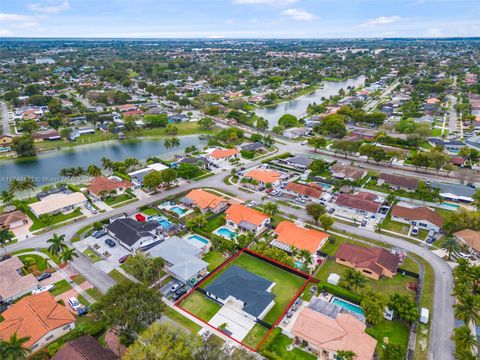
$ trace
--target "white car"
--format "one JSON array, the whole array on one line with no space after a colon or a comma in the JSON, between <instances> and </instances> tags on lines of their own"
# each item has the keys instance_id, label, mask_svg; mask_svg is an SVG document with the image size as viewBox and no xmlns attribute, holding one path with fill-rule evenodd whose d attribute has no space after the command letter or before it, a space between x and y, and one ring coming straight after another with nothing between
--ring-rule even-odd
<instances>
[{"instance_id":1,"label":"white car","mask_svg":"<svg viewBox=\"0 0 480 360\"><path fill-rule=\"evenodd\" d=\"M252 200L253 201L251 201L245 206L249 207L253 207L257 205L257 204L256 202Z\"/></svg>"},{"instance_id":2,"label":"white car","mask_svg":"<svg viewBox=\"0 0 480 360\"><path fill-rule=\"evenodd\" d=\"M75 297L71 297L68 302L70 306L71 306L74 311L78 311L82 306L79 302Z\"/></svg>"},{"instance_id":3,"label":"white car","mask_svg":"<svg viewBox=\"0 0 480 360\"><path fill-rule=\"evenodd\" d=\"M52 284L50 285L48 285L40 287L35 290L32 291L32 295L37 294L38 294L52 290L55 286Z\"/></svg>"}]
</instances>

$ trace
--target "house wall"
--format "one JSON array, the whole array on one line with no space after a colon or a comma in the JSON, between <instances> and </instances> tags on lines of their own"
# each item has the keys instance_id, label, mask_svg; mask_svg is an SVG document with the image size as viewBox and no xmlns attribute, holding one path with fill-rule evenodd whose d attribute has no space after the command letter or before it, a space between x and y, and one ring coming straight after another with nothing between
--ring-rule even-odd
<instances>
[{"instance_id":1,"label":"house wall","mask_svg":"<svg viewBox=\"0 0 480 360\"><path fill-rule=\"evenodd\" d=\"M398 222L410 225L417 226L421 229L432 230L436 232L440 232L441 228L436 225L424 220L409 220L404 218L393 216L391 216L391 219Z\"/></svg>"},{"instance_id":2,"label":"house wall","mask_svg":"<svg viewBox=\"0 0 480 360\"><path fill-rule=\"evenodd\" d=\"M275 301L273 299L269 304L262 312L258 317L258 319L263 319L267 314L274 306L275 305Z\"/></svg>"},{"instance_id":3,"label":"house wall","mask_svg":"<svg viewBox=\"0 0 480 360\"><path fill-rule=\"evenodd\" d=\"M54 341L60 337L66 334L75 328L75 323L73 322L71 323L63 326L50 331L29 348L33 351L40 349L50 343Z\"/></svg>"},{"instance_id":4,"label":"house wall","mask_svg":"<svg viewBox=\"0 0 480 360\"><path fill-rule=\"evenodd\" d=\"M47 214L49 214L54 215L60 213L68 213L73 211L77 208L82 206L86 204L87 201L86 200L76 204L58 209ZM30 209L35 216L38 217L41 215L37 214L30 206Z\"/></svg>"},{"instance_id":5,"label":"house wall","mask_svg":"<svg viewBox=\"0 0 480 360\"><path fill-rule=\"evenodd\" d=\"M371 279L377 280L379 279L379 275L373 272L368 269L356 267L354 264L347 261L345 261L337 257L336 260L337 263L354 269L361 272L362 274Z\"/></svg>"}]
</instances>

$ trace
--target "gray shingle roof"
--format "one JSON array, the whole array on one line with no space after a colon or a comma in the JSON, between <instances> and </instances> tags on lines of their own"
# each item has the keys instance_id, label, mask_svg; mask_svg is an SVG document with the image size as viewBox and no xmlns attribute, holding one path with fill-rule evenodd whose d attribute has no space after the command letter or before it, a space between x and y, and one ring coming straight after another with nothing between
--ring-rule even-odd
<instances>
[{"instance_id":1,"label":"gray shingle roof","mask_svg":"<svg viewBox=\"0 0 480 360\"><path fill-rule=\"evenodd\" d=\"M113 233L117 239L130 246L134 244L143 237L154 236L153 233L158 226L157 222L153 221L149 222L139 222L134 220L130 218L123 218L116 220L107 226L107 230Z\"/></svg>"},{"instance_id":2,"label":"gray shingle roof","mask_svg":"<svg viewBox=\"0 0 480 360\"><path fill-rule=\"evenodd\" d=\"M209 285L205 289L208 293L212 294L218 298L224 300L231 296L243 302L244 306L243 311L257 318L275 298L276 296L266 290L274 283L262 277L237 266L234 265L229 268Z\"/></svg>"}]
</instances>

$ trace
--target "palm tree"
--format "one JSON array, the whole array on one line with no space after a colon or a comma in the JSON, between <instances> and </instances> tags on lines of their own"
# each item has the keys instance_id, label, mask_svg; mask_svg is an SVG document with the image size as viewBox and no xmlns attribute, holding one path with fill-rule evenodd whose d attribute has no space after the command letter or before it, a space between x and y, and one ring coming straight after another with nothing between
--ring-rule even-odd
<instances>
[{"instance_id":1,"label":"palm tree","mask_svg":"<svg viewBox=\"0 0 480 360\"><path fill-rule=\"evenodd\" d=\"M14 194L12 191L8 190L9 191L5 190L0 193L0 198L3 204L6 205L11 205L14 201Z\"/></svg>"},{"instance_id":2,"label":"palm tree","mask_svg":"<svg viewBox=\"0 0 480 360\"><path fill-rule=\"evenodd\" d=\"M174 137L165 139L164 145L167 149L170 148L172 148L180 145L180 140L178 138Z\"/></svg>"},{"instance_id":3,"label":"palm tree","mask_svg":"<svg viewBox=\"0 0 480 360\"><path fill-rule=\"evenodd\" d=\"M9 184L9 191L13 193L14 194L22 190L22 183L20 180L16 179L12 179Z\"/></svg>"},{"instance_id":4,"label":"palm tree","mask_svg":"<svg viewBox=\"0 0 480 360\"><path fill-rule=\"evenodd\" d=\"M101 160L102 166L104 170L108 170L109 171L113 170L113 161L105 157L102 157Z\"/></svg>"},{"instance_id":5,"label":"palm tree","mask_svg":"<svg viewBox=\"0 0 480 360\"><path fill-rule=\"evenodd\" d=\"M463 349L455 353L455 359L460 360L478 360L478 357L472 352L468 350Z\"/></svg>"},{"instance_id":6,"label":"palm tree","mask_svg":"<svg viewBox=\"0 0 480 360\"><path fill-rule=\"evenodd\" d=\"M35 189L36 188L36 184L33 178L31 177L27 177L22 181L21 182L21 189L28 192L29 193Z\"/></svg>"},{"instance_id":7,"label":"palm tree","mask_svg":"<svg viewBox=\"0 0 480 360\"><path fill-rule=\"evenodd\" d=\"M356 353L352 351L348 350L338 350L336 354L336 359L339 360L354 360L356 357Z\"/></svg>"},{"instance_id":8,"label":"palm tree","mask_svg":"<svg viewBox=\"0 0 480 360\"><path fill-rule=\"evenodd\" d=\"M18 337L16 332L10 336L9 340L5 341L1 340L0 347L0 358L7 360L15 360L26 359L28 354L31 351L25 347L24 347L26 342L31 338L29 337Z\"/></svg>"},{"instance_id":9,"label":"palm tree","mask_svg":"<svg viewBox=\"0 0 480 360\"><path fill-rule=\"evenodd\" d=\"M61 258L64 263L69 263L75 259L73 258L78 258L79 256L75 250L75 249L67 247L61 254Z\"/></svg>"},{"instance_id":10,"label":"palm tree","mask_svg":"<svg viewBox=\"0 0 480 360\"><path fill-rule=\"evenodd\" d=\"M454 338L458 348L466 349L471 351L471 350L475 348L477 344L476 338L475 336L467 326L462 326L460 327L455 329L454 334Z\"/></svg>"},{"instance_id":11,"label":"palm tree","mask_svg":"<svg viewBox=\"0 0 480 360\"><path fill-rule=\"evenodd\" d=\"M98 177L102 175L101 169L96 165L92 164L87 167L87 172L89 176L94 177Z\"/></svg>"},{"instance_id":12,"label":"palm tree","mask_svg":"<svg viewBox=\"0 0 480 360\"><path fill-rule=\"evenodd\" d=\"M273 216L279 213L278 205L272 202L267 202L267 203L263 205L263 210L267 215L272 216Z\"/></svg>"},{"instance_id":13,"label":"palm tree","mask_svg":"<svg viewBox=\"0 0 480 360\"><path fill-rule=\"evenodd\" d=\"M347 286L347 287L352 288L356 290L359 288L364 287L367 281L367 278L362 274L360 272L350 268L344 272L344 281Z\"/></svg>"},{"instance_id":14,"label":"palm tree","mask_svg":"<svg viewBox=\"0 0 480 360\"><path fill-rule=\"evenodd\" d=\"M129 170L135 167L141 163L135 158L129 157L124 160L124 163Z\"/></svg>"},{"instance_id":15,"label":"palm tree","mask_svg":"<svg viewBox=\"0 0 480 360\"><path fill-rule=\"evenodd\" d=\"M4 230L0 230L0 245L4 250L5 252L5 244L13 239L13 237L10 231L6 229L2 229Z\"/></svg>"},{"instance_id":16,"label":"palm tree","mask_svg":"<svg viewBox=\"0 0 480 360\"><path fill-rule=\"evenodd\" d=\"M302 258L303 262L302 271L307 272L309 271L309 266L313 263L313 259L312 255L308 250L304 249L300 249L298 253L298 255Z\"/></svg>"},{"instance_id":17,"label":"palm tree","mask_svg":"<svg viewBox=\"0 0 480 360\"><path fill-rule=\"evenodd\" d=\"M448 255L448 260L452 260L451 259L452 254L457 253L461 250L460 246L458 242L455 238L450 236L451 237L448 237L446 241L442 244L441 248L446 251L447 251Z\"/></svg>"},{"instance_id":18,"label":"palm tree","mask_svg":"<svg viewBox=\"0 0 480 360\"><path fill-rule=\"evenodd\" d=\"M478 297L471 294L465 294L458 298L458 302L454 305L455 311L455 316L463 321L466 326L470 326L473 323L480 323L480 302Z\"/></svg>"},{"instance_id":19,"label":"palm tree","mask_svg":"<svg viewBox=\"0 0 480 360\"><path fill-rule=\"evenodd\" d=\"M65 235L61 235L59 236L58 234L54 233L52 238L51 238L46 242L52 245L48 246L48 250L51 254L56 255L60 254L69 247L65 243Z\"/></svg>"}]
</instances>

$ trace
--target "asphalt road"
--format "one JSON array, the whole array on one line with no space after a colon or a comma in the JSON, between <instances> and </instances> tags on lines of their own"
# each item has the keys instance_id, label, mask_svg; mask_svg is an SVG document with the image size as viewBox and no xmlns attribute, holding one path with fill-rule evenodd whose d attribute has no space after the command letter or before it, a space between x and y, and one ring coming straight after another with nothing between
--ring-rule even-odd
<instances>
[{"instance_id":1,"label":"asphalt road","mask_svg":"<svg viewBox=\"0 0 480 360\"><path fill-rule=\"evenodd\" d=\"M457 129L457 112L455 108L455 106L457 103L457 99L454 95L449 95L448 98L450 102L449 112L448 116L449 124L449 133L454 133Z\"/></svg>"},{"instance_id":2,"label":"asphalt road","mask_svg":"<svg viewBox=\"0 0 480 360\"><path fill-rule=\"evenodd\" d=\"M397 79L396 81L386 88L382 93L379 98L380 99L373 100L364 105L364 109L368 112L373 111L381 100L382 100L387 96L399 85L399 81Z\"/></svg>"},{"instance_id":3,"label":"asphalt road","mask_svg":"<svg viewBox=\"0 0 480 360\"><path fill-rule=\"evenodd\" d=\"M9 122L8 108L5 102L0 101L1 112L2 124L2 134L5 135L11 135L11 132Z\"/></svg>"}]
</instances>

